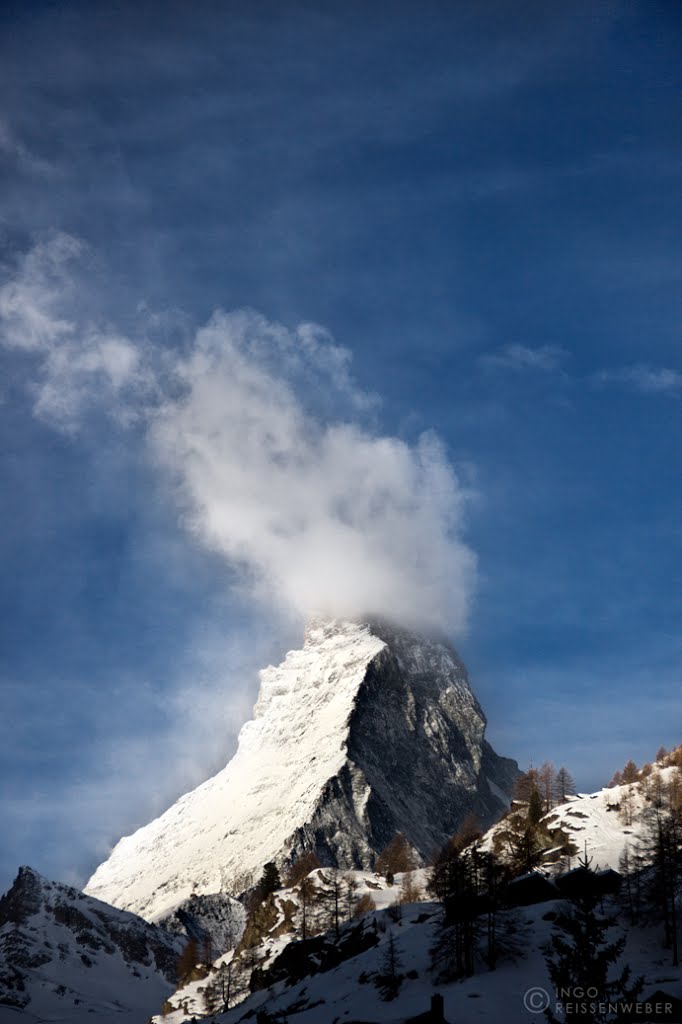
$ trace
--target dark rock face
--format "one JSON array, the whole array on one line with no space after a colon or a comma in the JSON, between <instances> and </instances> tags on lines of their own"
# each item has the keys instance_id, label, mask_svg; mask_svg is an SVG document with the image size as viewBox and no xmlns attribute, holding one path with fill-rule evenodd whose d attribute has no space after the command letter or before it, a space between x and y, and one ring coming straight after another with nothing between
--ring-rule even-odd
<instances>
[{"instance_id":1,"label":"dark rock face","mask_svg":"<svg viewBox=\"0 0 682 1024\"><path fill-rule=\"evenodd\" d=\"M246 920L246 911L242 903L225 893L206 895L195 895L183 903L159 922L166 930L176 935L195 940L200 950L210 950L212 960L237 947L243 934Z\"/></svg>"},{"instance_id":2,"label":"dark rock face","mask_svg":"<svg viewBox=\"0 0 682 1024\"><path fill-rule=\"evenodd\" d=\"M378 944L379 940L377 932L364 921L353 927L345 930L340 939L335 940L330 933L299 941L291 941L266 970L254 970L251 984L252 990L267 988L278 982L284 982L288 985L294 985L315 974L332 970L340 964L359 955Z\"/></svg>"},{"instance_id":3,"label":"dark rock face","mask_svg":"<svg viewBox=\"0 0 682 1024\"><path fill-rule=\"evenodd\" d=\"M454 833L468 815L474 813L484 828L495 821L504 807L519 768L515 762L497 757L484 738L486 719L470 687L464 666L452 649L442 642L427 643L412 635L380 626L374 630L389 645L371 662L351 721L349 757L361 766L371 788L367 811L373 848L381 850L398 830L403 832L418 852L426 857Z\"/></svg>"},{"instance_id":4,"label":"dark rock face","mask_svg":"<svg viewBox=\"0 0 682 1024\"><path fill-rule=\"evenodd\" d=\"M72 1020L87 1012L99 1014L99 1019L107 1019L113 996L125 1008L156 1011L160 997L175 980L175 969L182 942L175 937L131 914L107 906L66 885L50 882L28 867L21 867L12 887L0 900L0 1005L21 1009L29 1008L39 1014L70 1013Z\"/></svg>"},{"instance_id":5,"label":"dark rock face","mask_svg":"<svg viewBox=\"0 0 682 1024\"><path fill-rule=\"evenodd\" d=\"M23 924L40 909L42 892L40 881L40 876L28 867L24 866L19 868L18 874L12 887L0 899L0 928L7 923L18 925Z\"/></svg>"},{"instance_id":6,"label":"dark rock face","mask_svg":"<svg viewBox=\"0 0 682 1024\"><path fill-rule=\"evenodd\" d=\"M357 867L369 866L397 832L402 832L422 857L427 858L459 828L469 814L474 814L484 829L494 822L509 804L512 788L519 771L516 761L498 756L485 739L486 718L469 685L466 670L456 653L444 640L427 638L383 623L371 623L371 631L387 644L369 663L348 724L347 764L327 785L316 814L308 827L300 831L293 853L312 848L323 863Z\"/></svg>"}]
</instances>

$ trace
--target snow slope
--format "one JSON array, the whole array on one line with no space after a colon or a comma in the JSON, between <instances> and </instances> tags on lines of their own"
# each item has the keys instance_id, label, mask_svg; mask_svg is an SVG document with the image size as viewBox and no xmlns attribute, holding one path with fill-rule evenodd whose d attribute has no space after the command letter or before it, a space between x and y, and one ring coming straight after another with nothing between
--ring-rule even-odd
<instances>
[{"instance_id":1,"label":"snow slope","mask_svg":"<svg viewBox=\"0 0 682 1024\"><path fill-rule=\"evenodd\" d=\"M131 914L106 905L70 887L44 879L30 868L22 867L11 889L0 900L0 1021L20 1020L61 1021L143 1022L157 1009L174 987L176 961L184 942Z\"/></svg>"},{"instance_id":2,"label":"snow slope","mask_svg":"<svg viewBox=\"0 0 682 1024\"><path fill-rule=\"evenodd\" d=\"M375 623L321 621L307 628L303 649L289 652L280 667L264 669L254 716L241 730L238 750L225 769L174 804L162 816L120 842L88 882L85 892L156 921L194 893L241 892L253 884L266 861L275 860L283 867L304 850L313 849L323 863L365 868L396 831L403 830L418 851L427 855L472 810L490 821L500 812L517 771L516 763L497 757L484 739L485 718L470 688L461 662L447 644Z\"/></svg>"},{"instance_id":3,"label":"snow slope","mask_svg":"<svg viewBox=\"0 0 682 1024\"><path fill-rule=\"evenodd\" d=\"M232 1024L254 1018L259 1008L267 1011L272 1017L302 1024L330 1024L356 1021L397 1024L428 1009L432 993L439 992L444 997L445 1019L453 1024L501 1024L546 1024L543 1011L532 1011L545 992L553 1010L558 1009L543 954L552 930L551 916L562 904L557 901L499 914L498 934L504 937L508 947L493 973L481 962L474 976L446 984L438 983L431 970L430 951L436 941L440 911L435 904L423 903L403 908L402 918L395 922L386 910L367 916L367 927L378 929L379 944L331 970L308 977L291 986L281 982L255 994L229 1012L209 1018L217 1024ZM645 983L642 999L661 989L675 998L682 998L682 969L670 967L670 952L662 949L658 930L637 928L630 931L621 964L630 963L634 977L644 975ZM382 971L382 963L392 934L402 974L413 971L414 977L404 977L397 1000L384 1002L374 982L374 976ZM188 1014L173 1017L174 1024L190 1020Z\"/></svg>"},{"instance_id":4,"label":"snow slope","mask_svg":"<svg viewBox=\"0 0 682 1024\"><path fill-rule=\"evenodd\" d=\"M577 859L587 853L594 870L610 868L618 872L621 857L626 847L632 851L644 836L645 824L644 812L651 806L651 791L654 775L631 783L603 788L595 793L571 796L565 803L555 806L541 821L552 829L561 828L578 852L573 859L572 866L577 866ZM656 777L663 787L669 785L677 768L656 766ZM503 821L487 831L482 844L484 849L492 849L496 834L506 826ZM543 870L555 873L566 870L567 865L564 859L542 865Z\"/></svg>"},{"instance_id":5,"label":"snow slope","mask_svg":"<svg viewBox=\"0 0 682 1024\"><path fill-rule=\"evenodd\" d=\"M287 887L277 891L271 898L273 906L277 911L268 934L264 935L257 951L258 966L262 969L269 967L286 946L300 936L301 916L300 896L297 887ZM343 875L339 917L345 923L349 911L345 888L346 879L352 878L354 883L353 906L362 898L370 897L377 911L385 910L399 902L403 877L399 872L390 886L380 874L364 871L349 871ZM191 981L179 988L167 1001L165 1013L154 1018L155 1024L182 1024L185 1020L205 1015L204 991L214 975ZM316 908L310 909L308 925L312 934L318 934L321 926L330 927L330 911L325 909L318 896ZM330 885L333 875L329 869L315 869L308 876L318 894L330 891ZM239 976L236 968L232 982L233 988L232 1003L240 1002L248 996L248 976ZM427 870L419 869L409 873L414 887L426 899ZM233 959L233 950L216 959L213 966L216 970Z\"/></svg>"},{"instance_id":6,"label":"snow slope","mask_svg":"<svg viewBox=\"0 0 682 1024\"><path fill-rule=\"evenodd\" d=\"M384 645L363 626L348 626L342 630L310 630L303 649L290 652L278 668L269 667L261 673L261 687L253 718L240 731L238 751L223 771L180 799L156 821L120 841L107 862L100 866L86 886L86 892L154 919L194 892L236 891L249 886L252 874L286 845L294 829L312 816L322 785L342 768L346 752L340 740L368 662Z\"/></svg>"},{"instance_id":7,"label":"snow slope","mask_svg":"<svg viewBox=\"0 0 682 1024\"><path fill-rule=\"evenodd\" d=\"M582 855L586 848L594 870L609 868L618 871L620 858L626 846L632 848L643 835L642 813L649 805L647 798L646 780L605 788L593 794L581 794L572 798L566 803L556 807L544 818L554 826L561 825ZM657 768L663 786L669 783L677 768Z\"/></svg>"}]
</instances>

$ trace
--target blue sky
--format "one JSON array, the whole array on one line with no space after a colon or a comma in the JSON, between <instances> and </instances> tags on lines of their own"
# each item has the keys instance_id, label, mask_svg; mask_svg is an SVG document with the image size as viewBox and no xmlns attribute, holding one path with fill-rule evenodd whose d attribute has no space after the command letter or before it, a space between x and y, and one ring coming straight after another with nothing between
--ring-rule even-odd
<instances>
[{"instance_id":1,"label":"blue sky","mask_svg":"<svg viewBox=\"0 0 682 1024\"><path fill-rule=\"evenodd\" d=\"M151 428L183 363L186 382L199 330L217 310L249 310L248 331L266 333L274 351L256 368L270 389L282 378L306 437L313 424L354 424L343 449L351 473L389 437L403 460L391 487L422 480L424 500L403 536L436 538L423 557L453 570L442 600L498 749L525 764L549 758L568 765L582 788L598 787L630 756L639 761L680 740L680 433L682 413L680 183L680 19L670 3L502 4L141 3L114 12L109 4L4 4L0 19L0 265L5 300L2 330L0 667L3 884L24 861L53 876L81 882L113 842L225 762L256 692L256 670L299 641L302 600L289 614L253 593L253 562L290 597L289 552L243 537L245 560L224 521L217 541L192 519L197 501L207 509L206 480L190 478L179 454L184 421L171 417L164 448ZM448 520L441 477L420 477L419 436L429 430L442 442L433 464L454 485L456 549L438 534ZM295 354L300 323L318 324L309 362ZM230 371L212 348L217 389ZM219 420L222 444L233 450L231 421ZM421 590L414 584L423 608L442 590ZM467 551L477 559L476 580L465 574Z\"/></svg>"}]
</instances>

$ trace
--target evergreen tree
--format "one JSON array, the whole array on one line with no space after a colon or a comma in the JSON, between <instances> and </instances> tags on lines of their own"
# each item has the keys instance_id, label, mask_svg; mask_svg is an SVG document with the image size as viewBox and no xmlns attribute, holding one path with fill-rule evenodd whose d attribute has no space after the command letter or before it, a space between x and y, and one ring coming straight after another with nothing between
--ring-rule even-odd
<instances>
[{"instance_id":1,"label":"evergreen tree","mask_svg":"<svg viewBox=\"0 0 682 1024\"><path fill-rule=\"evenodd\" d=\"M499 954L498 935L498 921L499 911L503 903L504 888L509 879L509 871L492 853L488 852L482 855L482 868L483 886L486 897L485 901L487 912L486 922L487 926L485 959L490 970L495 970Z\"/></svg>"},{"instance_id":2,"label":"evergreen tree","mask_svg":"<svg viewBox=\"0 0 682 1024\"><path fill-rule=\"evenodd\" d=\"M625 947L624 936L609 942L607 932L617 924L617 918L597 913L599 898L596 884L587 884L571 899L569 909L562 911L555 920L546 961L548 972L559 1001L564 1004L564 1021L568 1024L599 1024L616 1019L610 1007L619 1001L635 1001L643 986L643 978L630 985L631 970L627 966L614 978L609 974L621 957ZM551 1024L560 1023L549 1007L544 1013ZM594 879L587 856L579 864Z\"/></svg>"},{"instance_id":3,"label":"evergreen tree","mask_svg":"<svg viewBox=\"0 0 682 1024\"><path fill-rule=\"evenodd\" d=\"M400 972L401 962L397 952L392 932L391 931L381 962L381 969L377 979L377 984L380 990L382 999L389 1001L395 998L398 994L402 980Z\"/></svg>"},{"instance_id":4,"label":"evergreen tree","mask_svg":"<svg viewBox=\"0 0 682 1024\"><path fill-rule=\"evenodd\" d=\"M682 819L668 808L654 806L645 813L645 831L638 849L638 856L643 866L650 869L645 875L646 883L645 894L662 919L664 931L664 946L671 950L673 966L679 966L679 934L677 900L682 881Z\"/></svg>"},{"instance_id":5,"label":"evergreen tree","mask_svg":"<svg viewBox=\"0 0 682 1024\"><path fill-rule=\"evenodd\" d=\"M534 788L531 792L528 804L528 811L527 820L530 825L537 828L543 816L544 812L543 800L538 789Z\"/></svg>"},{"instance_id":6,"label":"evergreen tree","mask_svg":"<svg viewBox=\"0 0 682 1024\"><path fill-rule=\"evenodd\" d=\"M620 898L622 907L628 914L631 924L637 923L641 909L641 874L637 857L632 854L628 843L626 843L619 858L619 872L622 876L623 882L620 891Z\"/></svg>"},{"instance_id":7,"label":"evergreen tree","mask_svg":"<svg viewBox=\"0 0 682 1024\"><path fill-rule=\"evenodd\" d=\"M436 943L432 949L432 965L445 980L474 974L477 916L482 864L482 858L476 841L472 841L468 846L462 846L464 839L455 836L440 852L431 870L428 888L442 904L444 912L441 927Z\"/></svg>"},{"instance_id":8,"label":"evergreen tree","mask_svg":"<svg viewBox=\"0 0 682 1024\"><path fill-rule=\"evenodd\" d=\"M274 862L269 862L264 865L263 873L256 888L258 900L261 902L267 898L267 896L281 888L282 885L279 872Z\"/></svg>"}]
</instances>

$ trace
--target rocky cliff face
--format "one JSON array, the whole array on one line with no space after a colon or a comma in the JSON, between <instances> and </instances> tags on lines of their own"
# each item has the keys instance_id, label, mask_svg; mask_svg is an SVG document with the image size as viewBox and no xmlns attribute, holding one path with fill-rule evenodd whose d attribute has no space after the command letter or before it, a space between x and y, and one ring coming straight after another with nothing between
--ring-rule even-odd
<instances>
[{"instance_id":1,"label":"rocky cliff face","mask_svg":"<svg viewBox=\"0 0 682 1024\"><path fill-rule=\"evenodd\" d=\"M211 895L194 895L176 908L159 922L166 930L187 940L193 939L196 943L201 955L213 961L238 945L244 931L247 915L244 905L226 894L220 893Z\"/></svg>"},{"instance_id":2,"label":"rocky cliff face","mask_svg":"<svg viewBox=\"0 0 682 1024\"><path fill-rule=\"evenodd\" d=\"M289 653L281 666L264 670L253 720L243 727L236 755L222 772L179 800L163 816L120 842L89 882L86 891L117 906L133 910L155 921L195 893L237 892L253 884L266 861L275 860L282 868L304 850L314 850L324 864L367 868L397 830L404 832L418 852L427 857L472 812L488 825L505 806L517 769L515 762L497 757L484 739L485 717L471 690L462 664L448 644L381 623L315 622L307 630L303 649Z\"/></svg>"},{"instance_id":3,"label":"rocky cliff face","mask_svg":"<svg viewBox=\"0 0 682 1024\"><path fill-rule=\"evenodd\" d=\"M347 763L338 777L329 782L327 794L336 793L342 779L355 777L355 791L361 787L366 795L359 829L349 820L346 832L334 835L334 812L341 816L349 800L322 799L313 820L302 831L298 846L315 848L322 861L333 863L341 851L346 866L367 867L372 853L381 851L399 830L425 859L453 833L469 813L474 813L484 827L494 822L507 804L518 769L517 762L497 756L485 739L486 718L470 687L464 665L446 642L430 639L375 621L370 628L386 645L369 663L348 723ZM356 834L356 845L344 843L344 837Z\"/></svg>"},{"instance_id":4,"label":"rocky cliff face","mask_svg":"<svg viewBox=\"0 0 682 1024\"><path fill-rule=\"evenodd\" d=\"M110 907L68 886L46 880L30 868L22 866L12 887L0 900L0 1017L3 1007L21 1012L27 1024L32 1020L146 1020L172 990L178 957L185 942L129 913Z\"/></svg>"}]
</instances>

